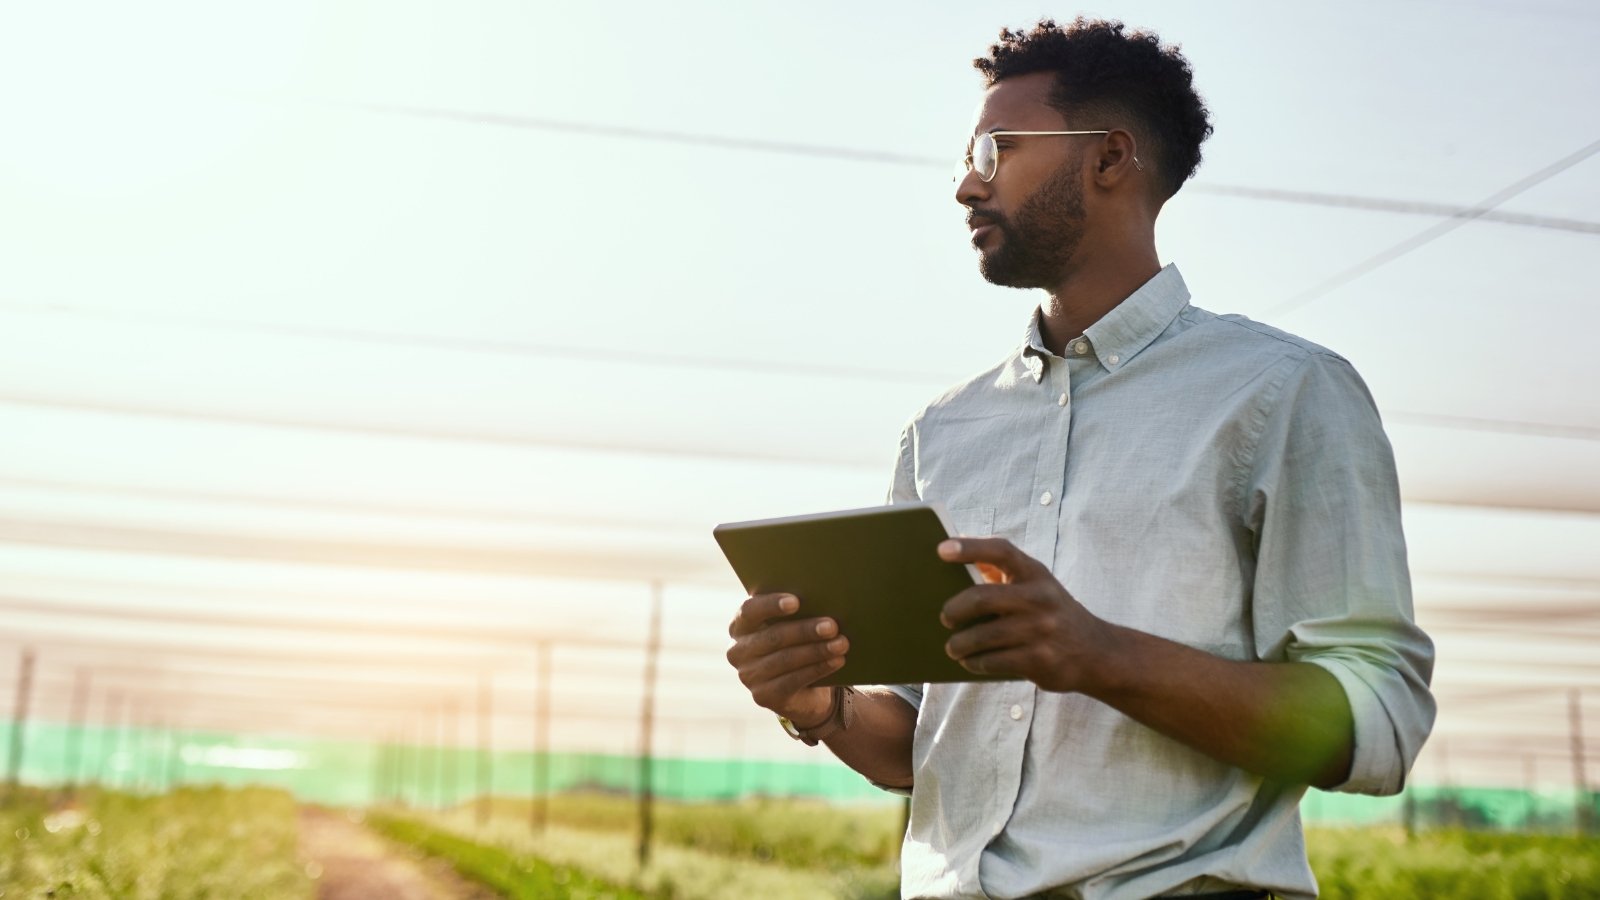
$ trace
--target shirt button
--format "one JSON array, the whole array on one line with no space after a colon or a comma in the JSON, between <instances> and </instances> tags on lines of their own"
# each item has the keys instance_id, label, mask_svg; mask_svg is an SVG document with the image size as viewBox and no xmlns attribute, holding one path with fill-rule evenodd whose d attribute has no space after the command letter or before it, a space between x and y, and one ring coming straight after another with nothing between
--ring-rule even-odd
<instances>
[{"instance_id":1,"label":"shirt button","mask_svg":"<svg viewBox=\"0 0 1600 900\"><path fill-rule=\"evenodd\" d=\"M1069 395L1064 392L1059 395L1057 402L1058 406L1066 406L1069 400Z\"/></svg>"},{"instance_id":2,"label":"shirt button","mask_svg":"<svg viewBox=\"0 0 1600 900\"><path fill-rule=\"evenodd\" d=\"M1087 343L1083 341L1080 341L1074 344L1073 348L1076 353L1081 354L1087 353L1089 348Z\"/></svg>"},{"instance_id":3,"label":"shirt button","mask_svg":"<svg viewBox=\"0 0 1600 900\"><path fill-rule=\"evenodd\" d=\"M1046 491L1041 494L1039 502L1043 506L1049 506L1053 498L1051 492Z\"/></svg>"},{"instance_id":4,"label":"shirt button","mask_svg":"<svg viewBox=\"0 0 1600 900\"><path fill-rule=\"evenodd\" d=\"M1115 354L1108 355L1107 362L1111 365L1115 365L1119 363L1120 359L1119 355Z\"/></svg>"},{"instance_id":5,"label":"shirt button","mask_svg":"<svg viewBox=\"0 0 1600 900\"><path fill-rule=\"evenodd\" d=\"M1019 705L1014 705L1010 708L1009 713L1012 720L1020 720L1023 715L1023 708Z\"/></svg>"}]
</instances>

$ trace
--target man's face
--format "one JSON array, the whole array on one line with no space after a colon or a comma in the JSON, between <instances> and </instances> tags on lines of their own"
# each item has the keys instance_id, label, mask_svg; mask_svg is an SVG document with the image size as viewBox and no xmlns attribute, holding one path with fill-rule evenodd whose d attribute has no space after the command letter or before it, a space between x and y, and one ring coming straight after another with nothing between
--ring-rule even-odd
<instances>
[{"instance_id":1,"label":"man's face","mask_svg":"<svg viewBox=\"0 0 1600 900\"><path fill-rule=\"evenodd\" d=\"M998 285L1022 288L1050 287L1058 283L1082 240L1086 219L1079 162L1089 136L1004 136L997 138L1000 163L993 179L985 184L974 172L967 172L958 185L956 200L968 208L968 222L984 279ZM1061 113L1046 102L1055 77L1051 72L1007 78L988 90L979 108L973 135L994 131L1060 131L1083 126L1066 123Z\"/></svg>"}]
</instances>

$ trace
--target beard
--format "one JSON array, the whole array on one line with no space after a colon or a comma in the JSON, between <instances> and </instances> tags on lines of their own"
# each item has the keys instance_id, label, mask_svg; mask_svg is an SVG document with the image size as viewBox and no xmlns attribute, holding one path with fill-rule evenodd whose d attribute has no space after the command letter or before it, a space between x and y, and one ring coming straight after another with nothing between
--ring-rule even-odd
<instances>
[{"instance_id":1,"label":"beard","mask_svg":"<svg viewBox=\"0 0 1600 900\"><path fill-rule=\"evenodd\" d=\"M1085 213L1077 159L1070 159L1025 200L1014 216L1005 216L997 212L981 211L981 215L994 221L1001 238L998 248L988 253L980 252L980 274L995 285L1019 288L1044 288L1056 284L1071 261L1083 237Z\"/></svg>"}]
</instances>

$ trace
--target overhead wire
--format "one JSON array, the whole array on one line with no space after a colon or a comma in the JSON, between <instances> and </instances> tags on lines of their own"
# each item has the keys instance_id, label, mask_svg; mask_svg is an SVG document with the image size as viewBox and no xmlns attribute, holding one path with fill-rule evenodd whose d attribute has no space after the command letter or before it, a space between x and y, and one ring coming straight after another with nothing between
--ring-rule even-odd
<instances>
[{"instance_id":1,"label":"overhead wire","mask_svg":"<svg viewBox=\"0 0 1600 900\"><path fill-rule=\"evenodd\" d=\"M1266 316L1283 315L1300 309L1318 299L1402 257L1475 220L1479 220L1500 204L1600 153L1600 139L1591 143L1495 192L1470 208L1441 221L1350 266L1265 311Z\"/></svg>"},{"instance_id":2,"label":"overhead wire","mask_svg":"<svg viewBox=\"0 0 1600 900\"><path fill-rule=\"evenodd\" d=\"M846 468L884 468L884 460L846 457L828 457L749 445L704 447L682 446L662 442L623 444L613 441L549 435L525 435L426 428L382 423L329 422L274 414L196 410L146 403L87 400L0 390L0 405L68 409L86 412L265 427L346 433L352 435L470 443L537 449L569 450L626 455L659 456ZM1600 439L1600 427L1424 413L1401 410L1383 410L1385 416L1396 421L1449 430L1483 431L1592 441ZM762 371L762 364L722 359L715 367L745 371ZM874 378L862 370L856 377Z\"/></svg>"},{"instance_id":3,"label":"overhead wire","mask_svg":"<svg viewBox=\"0 0 1600 900\"><path fill-rule=\"evenodd\" d=\"M645 128L535 116L488 113L454 109L352 101L328 101L331 107L395 116L600 137L708 147L719 149L948 170L955 169L956 155L947 160L929 156L811 143L765 140L709 133ZM1498 211L1489 203L1467 206L1336 193L1278 189L1200 181L1184 186L1187 191L1263 201L1413 215L1461 217L1510 225L1600 235L1600 222Z\"/></svg>"}]
</instances>

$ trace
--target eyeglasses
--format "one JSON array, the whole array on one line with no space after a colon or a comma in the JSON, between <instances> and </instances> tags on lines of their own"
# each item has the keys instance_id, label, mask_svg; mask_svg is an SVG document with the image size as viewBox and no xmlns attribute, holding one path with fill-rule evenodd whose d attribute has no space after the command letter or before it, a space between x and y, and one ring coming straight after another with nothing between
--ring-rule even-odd
<instances>
[{"instance_id":1,"label":"eyeglasses","mask_svg":"<svg viewBox=\"0 0 1600 900\"><path fill-rule=\"evenodd\" d=\"M953 181L960 181L967 171L975 171L982 182L990 182L998 171L999 149L995 140L997 136L1018 136L1101 135L1111 133L1106 130L1087 131L994 131L977 135L972 141L968 151L953 176ZM1142 171L1143 166L1135 155L1134 160L1136 168Z\"/></svg>"}]
</instances>

